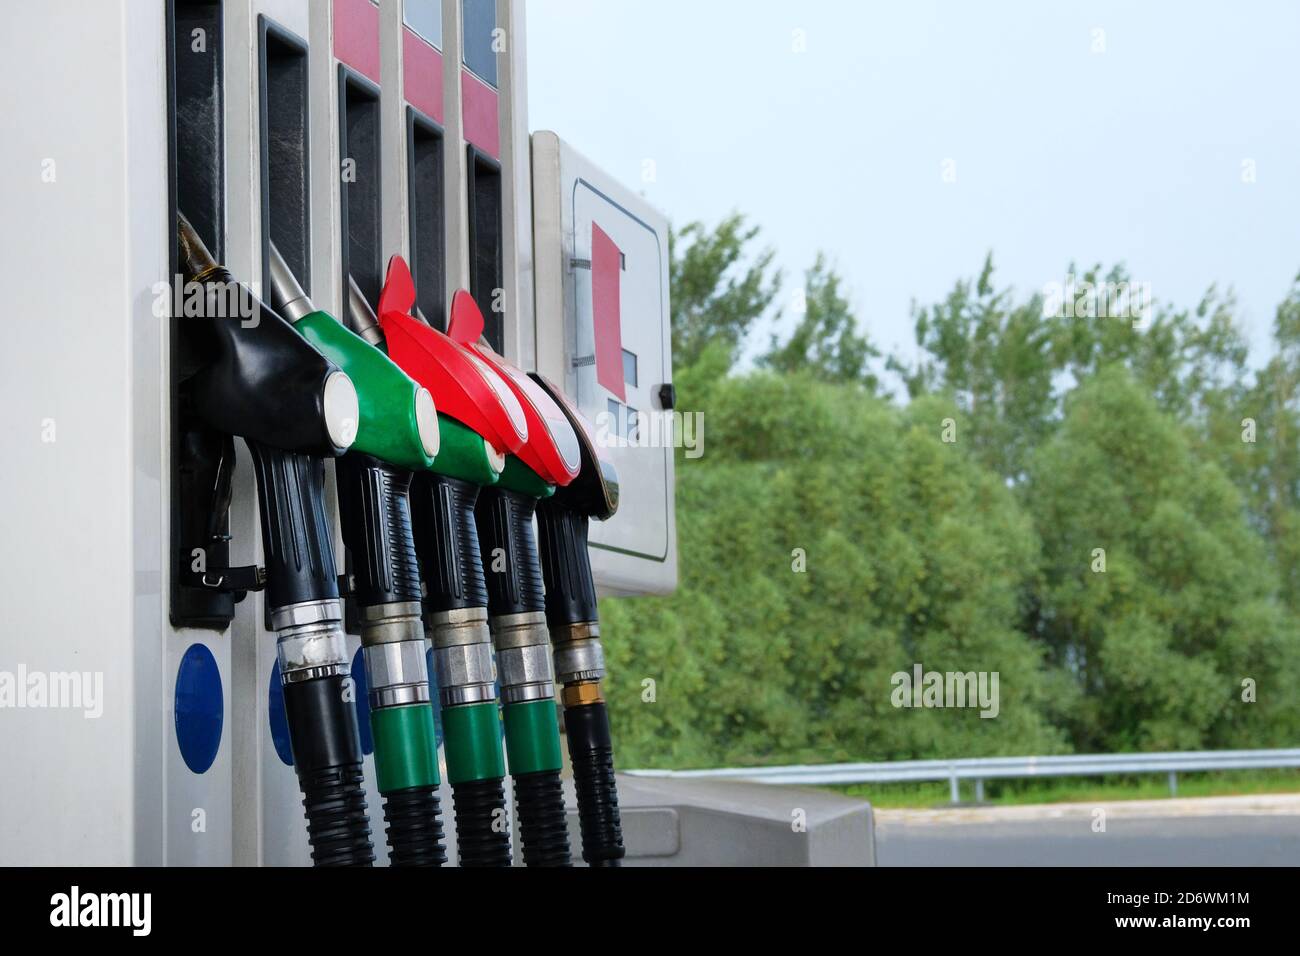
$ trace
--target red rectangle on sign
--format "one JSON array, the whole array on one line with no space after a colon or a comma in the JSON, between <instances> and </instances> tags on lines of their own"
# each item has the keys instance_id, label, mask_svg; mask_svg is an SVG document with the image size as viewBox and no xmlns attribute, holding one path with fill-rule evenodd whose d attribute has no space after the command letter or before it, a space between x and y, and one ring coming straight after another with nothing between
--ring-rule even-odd
<instances>
[{"instance_id":1,"label":"red rectangle on sign","mask_svg":"<svg viewBox=\"0 0 1300 956\"><path fill-rule=\"evenodd\" d=\"M621 339L621 251L611 238L593 221L592 230L592 303L597 381L621 401L626 403L626 396Z\"/></svg>"},{"instance_id":2,"label":"red rectangle on sign","mask_svg":"<svg viewBox=\"0 0 1300 956\"><path fill-rule=\"evenodd\" d=\"M409 28L405 28L403 38L404 88L407 102L441 125L444 121L443 96L444 87L442 58L438 51Z\"/></svg>"},{"instance_id":3,"label":"red rectangle on sign","mask_svg":"<svg viewBox=\"0 0 1300 956\"><path fill-rule=\"evenodd\" d=\"M380 61L379 9L371 0L333 0L334 55L339 60L356 70L376 84L381 82Z\"/></svg>"}]
</instances>

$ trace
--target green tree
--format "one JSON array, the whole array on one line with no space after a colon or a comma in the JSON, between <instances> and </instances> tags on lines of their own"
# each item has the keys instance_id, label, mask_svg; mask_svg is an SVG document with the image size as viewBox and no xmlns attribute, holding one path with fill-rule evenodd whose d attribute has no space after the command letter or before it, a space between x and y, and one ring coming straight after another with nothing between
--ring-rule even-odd
<instances>
[{"instance_id":1,"label":"green tree","mask_svg":"<svg viewBox=\"0 0 1300 956\"><path fill-rule=\"evenodd\" d=\"M862 383L873 394L879 387L879 380L869 367L869 361L880 356L867 337L857 331L857 321L850 304L841 292L842 279L828 264L824 255L819 253L813 266L805 275L804 312L795 329L783 344L773 334L769 351L759 359L758 364L778 372L808 372L825 381Z\"/></svg>"},{"instance_id":2,"label":"green tree","mask_svg":"<svg viewBox=\"0 0 1300 956\"><path fill-rule=\"evenodd\" d=\"M603 601L602 624L609 663L611 714L625 766L676 766L1060 751L1067 743L1049 716L1060 695L1039 644L1019 632L1039 547L1028 517L999 478L976 461L965 445L943 442L942 425L952 406L929 398L900 411L856 386L816 381L812 376L760 372L716 382L705 410L710 432L707 455L678 466L679 587L674 597ZM918 663L928 670L1000 672L1000 715L982 720L974 710L896 709L890 676ZM643 702L647 679L654 681L655 702Z\"/></svg>"},{"instance_id":3,"label":"green tree","mask_svg":"<svg viewBox=\"0 0 1300 956\"><path fill-rule=\"evenodd\" d=\"M1203 439L1204 450L1218 461L1245 495L1254 523L1268 538L1271 558L1280 576L1283 595L1292 609L1300 610L1300 277L1277 309L1273 329L1274 355L1249 383L1243 375L1235 384L1222 387L1208 404Z\"/></svg>"},{"instance_id":4,"label":"green tree","mask_svg":"<svg viewBox=\"0 0 1300 956\"><path fill-rule=\"evenodd\" d=\"M994 290L993 261L989 255L976 281L960 280L944 301L927 308L914 307L915 336L924 357L911 367L894 357L889 366L901 374L912 399L930 393L948 393L969 419L968 440L975 453L1001 474L1014 480L1022 475L1028 455L1050 431L1056 401L1053 326L1043 315L1043 302L1037 295L1020 304L1013 303L1011 290Z\"/></svg>"},{"instance_id":5,"label":"green tree","mask_svg":"<svg viewBox=\"0 0 1300 956\"><path fill-rule=\"evenodd\" d=\"M690 766L1037 752L1293 745L1299 733L1300 594L1300 282L1277 312L1275 357L1251 380L1232 295L1213 288L1190 310L1150 301L1122 267L1082 272L1069 294L1019 296L994 284L992 259L939 303L914 310L920 361L889 360L906 384L911 402L901 409L872 394L871 347L823 256L804 277L809 308L787 341L773 342L755 374L731 374L747 334L771 307L780 284L769 251L752 252L757 232L736 215L711 232L693 223L673 243L675 378L687 407L705 412L709 438L705 458L677 462L679 591L670 598L602 601L612 717L624 765ZM896 709L890 677L919 663L928 671L998 671L1002 705L995 721L968 711Z\"/></svg>"},{"instance_id":6,"label":"green tree","mask_svg":"<svg viewBox=\"0 0 1300 956\"><path fill-rule=\"evenodd\" d=\"M1011 481L1021 481L1032 453L1052 434L1060 420L1063 401L1071 386L1114 364L1124 365L1155 398L1161 408L1188 424L1206 429L1245 376L1247 350L1234 316L1235 300L1212 287L1195 309L1177 309L1154 300L1122 267L1093 267L1058 288L1052 297L1037 293L1017 302L1012 290L995 288L991 254L976 280L960 280L942 303L914 309L915 335L923 357L912 365L894 356L889 367L901 375L911 397L933 392L948 393L971 418L971 440L979 456Z\"/></svg>"},{"instance_id":7,"label":"green tree","mask_svg":"<svg viewBox=\"0 0 1300 956\"><path fill-rule=\"evenodd\" d=\"M1295 696L1282 689L1294 685L1300 653L1296 622L1277 598L1277 579L1267 561L1264 541L1246 520L1242 497L1218 465L1200 456L1186 431L1124 367L1106 367L1071 396L1061 428L1035 455L1023 495L1043 537L1043 581L1028 623L1074 683L1081 700L1066 716L1072 740L1082 751L1165 750L1268 745L1294 740L1300 729ZM1243 680L1259 687L1257 703L1242 701Z\"/></svg>"},{"instance_id":8,"label":"green tree","mask_svg":"<svg viewBox=\"0 0 1300 956\"><path fill-rule=\"evenodd\" d=\"M698 221L690 223L679 232L670 232L671 327L674 363L677 368L690 367L713 345L726 360L728 369L738 359L740 347L753 324L768 310L781 288L781 273L772 266L774 255L771 249L754 250L759 228L748 224L739 213L727 217L711 230Z\"/></svg>"}]
</instances>

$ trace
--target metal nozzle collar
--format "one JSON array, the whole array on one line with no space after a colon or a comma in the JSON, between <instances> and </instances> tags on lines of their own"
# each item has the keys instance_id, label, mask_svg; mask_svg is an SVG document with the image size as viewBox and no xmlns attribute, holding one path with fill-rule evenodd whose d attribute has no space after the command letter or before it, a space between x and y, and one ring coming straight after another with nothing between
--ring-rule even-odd
<instances>
[{"instance_id":1,"label":"metal nozzle collar","mask_svg":"<svg viewBox=\"0 0 1300 956\"><path fill-rule=\"evenodd\" d=\"M427 615L425 621L431 642L436 649L461 645L480 644L491 646L491 633L489 629L486 608L467 608Z\"/></svg>"},{"instance_id":2,"label":"metal nozzle collar","mask_svg":"<svg viewBox=\"0 0 1300 956\"><path fill-rule=\"evenodd\" d=\"M583 622L571 624L551 626L550 631L551 640L557 647L567 643L590 639L599 639L601 633L599 622Z\"/></svg>"},{"instance_id":3,"label":"metal nozzle collar","mask_svg":"<svg viewBox=\"0 0 1300 956\"><path fill-rule=\"evenodd\" d=\"M429 702L430 698L425 642L422 636L417 640L398 643L387 643L364 647L363 652L369 684L369 702L374 709Z\"/></svg>"},{"instance_id":4,"label":"metal nozzle collar","mask_svg":"<svg viewBox=\"0 0 1300 956\"><path fill-rule=\"evenodd\" d=\"M605 663L602 645L598 639L590 638L556 646L554 653L554 663L557 679L562 683L567 684L582 681L597 681L603 678L605 673Z\"/></svg>"},{"instance_id":5,"label":"metal nozzle collar","mask_svg":"<svg viewBox=\"0 0 1300 956\"><path fill-rule=\"evenodd\" d=\"M289 627L326 621L341 621L343 617L342 605L338 599L326 599L318 601L308 602L270 609L271 629L278 632Z\"/></svg>"},{"instance_id":6,"label":"metal nozzle collar","mask_svg":"<svg viewBox=\"0 0 1300 956\"><path fill-rule=\"evenodd\" d=\"M588 681L565 685L561 693L561 699L564 706L568 708L585 706L604 702L603 690L599 681Z\"/></svg>"},{"instance_id":7,"label":"metal nozzle collar","mask_svg":"<svg viewBox=\"0 0 1300 956\"><path fill-rule=\"evenodd\" d=\"M436 648L434 652L435 666L439 679L440 695L443 704L448 706L494 700L496 696L496 670L490 643L475 643Z\"/></svg>"},{"instance_id":8,"label":"metal nozzle collar","mask_svg":"<svg viewBox=\"0 0 1300 956\"><path fill-rule=\"evenodd\" d=\"M277 642L277 654L283 683L292 683L313 678L349 673L346 640L338 621L324 621L318 623L293 626L281 632Z\"/></svg>"},{"instance_id":9,"label":"metal nozzle collar","mask_svg":"<svg viewBox=\"0 0 1300 956\"><path fill-rule=\"evenodd\" d=\"M342 607L336 598L275 608L271 612L271 627L278 634L277 653L283 683L288 683L349 672L346 640L341 629Z\"/></svg>"},{"instance_id":10,"label":"metal nozzle collar","mask_svg":"<svg viewBox=\"0 0 1300 956\"><path fill-rule=\"evenodd\" d=\"M550 645L550 637L546 624L545 614L541 612L529 612L520 614L495 616L488 619L494 645L499 651L505 648Z\"/></svg>"},{"instance_id":11,"label":"metal nozzle collar","mask_svg":"<svg viewBox=\"0 0 1300 956\"><path fill-rule=\"evenodd\" d=\"M360 608L361 642L367 646L417 641L423 646L425 640L421 617L421 605L417 602L404 602Z\"/></svg>"},{"instance_id":12,"label":"metal nozzle collar","mask_svg":"<svg viewBox=\"0 0 1300 956\"><path fill-rule=\"evenodd\" d=\"M497 660L500 674L501 694L503 701L510 703L554 697L554 670L548 645L534 645L520 647L509 647L498 651Z\"/></svg>"},{"instance_id":13,"label":"metal nozzle collar","mask_svg":"<svg viewBox=\"0 0 1300 956\"><path fill-rule=\"evenodd\" d=\"M524 703L541 700L553 700L555 696L555 685L551 682L532 683L508 687L503 686L501 690L501 699L503 703L508 704Z\"/></svg>"}]
</instances>

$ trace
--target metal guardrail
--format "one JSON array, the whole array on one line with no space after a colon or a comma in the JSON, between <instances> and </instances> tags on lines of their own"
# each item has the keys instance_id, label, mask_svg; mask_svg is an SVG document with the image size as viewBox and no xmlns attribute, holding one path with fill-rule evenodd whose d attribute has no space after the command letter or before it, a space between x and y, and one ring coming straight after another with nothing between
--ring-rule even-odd
<instances>
[{"instance_id":1,"label":"metal guardrail","mask_svg":"<svg viewBox=\"0 0 1300 956\"><path fill-rule=\"evenodd\" d=\"M908 761L673 771L669 770L633 770L626 773L639 776L742 781L776 785L815 785L949 780L953 803L959 801L961 780L974 780L977 800L983 800L983 781L991 779L1074 776L1101 776L1115 774L1168 774L1171 795L1177 794L1177 774L1186 772L1283 768L1300 768L1300 749L1259 750L1086 755L1036 756Z\"/></svg>"}]
</instances>

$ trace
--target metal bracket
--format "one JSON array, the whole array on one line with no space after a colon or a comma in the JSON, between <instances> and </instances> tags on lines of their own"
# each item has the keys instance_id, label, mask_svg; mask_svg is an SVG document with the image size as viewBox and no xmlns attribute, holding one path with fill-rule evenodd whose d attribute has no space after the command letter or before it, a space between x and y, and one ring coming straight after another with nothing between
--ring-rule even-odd
<instances>
[{"instance_id":1,"label":"metal bracket","mask_svg":"<svg viewBox=\"0 0 1300 956\"><path fill-rule=\"evenodd\" d=\"M236 603L241 602L248 592L265 590L266 582L266 573L264 567L255 566L216 566L207 568L204 572L188 571L183 575L183 583L187 586L209 591L234 595ZM182 562L188 561L190 553L185 551L182 555Z\"/></svg>"}]
</instances>

